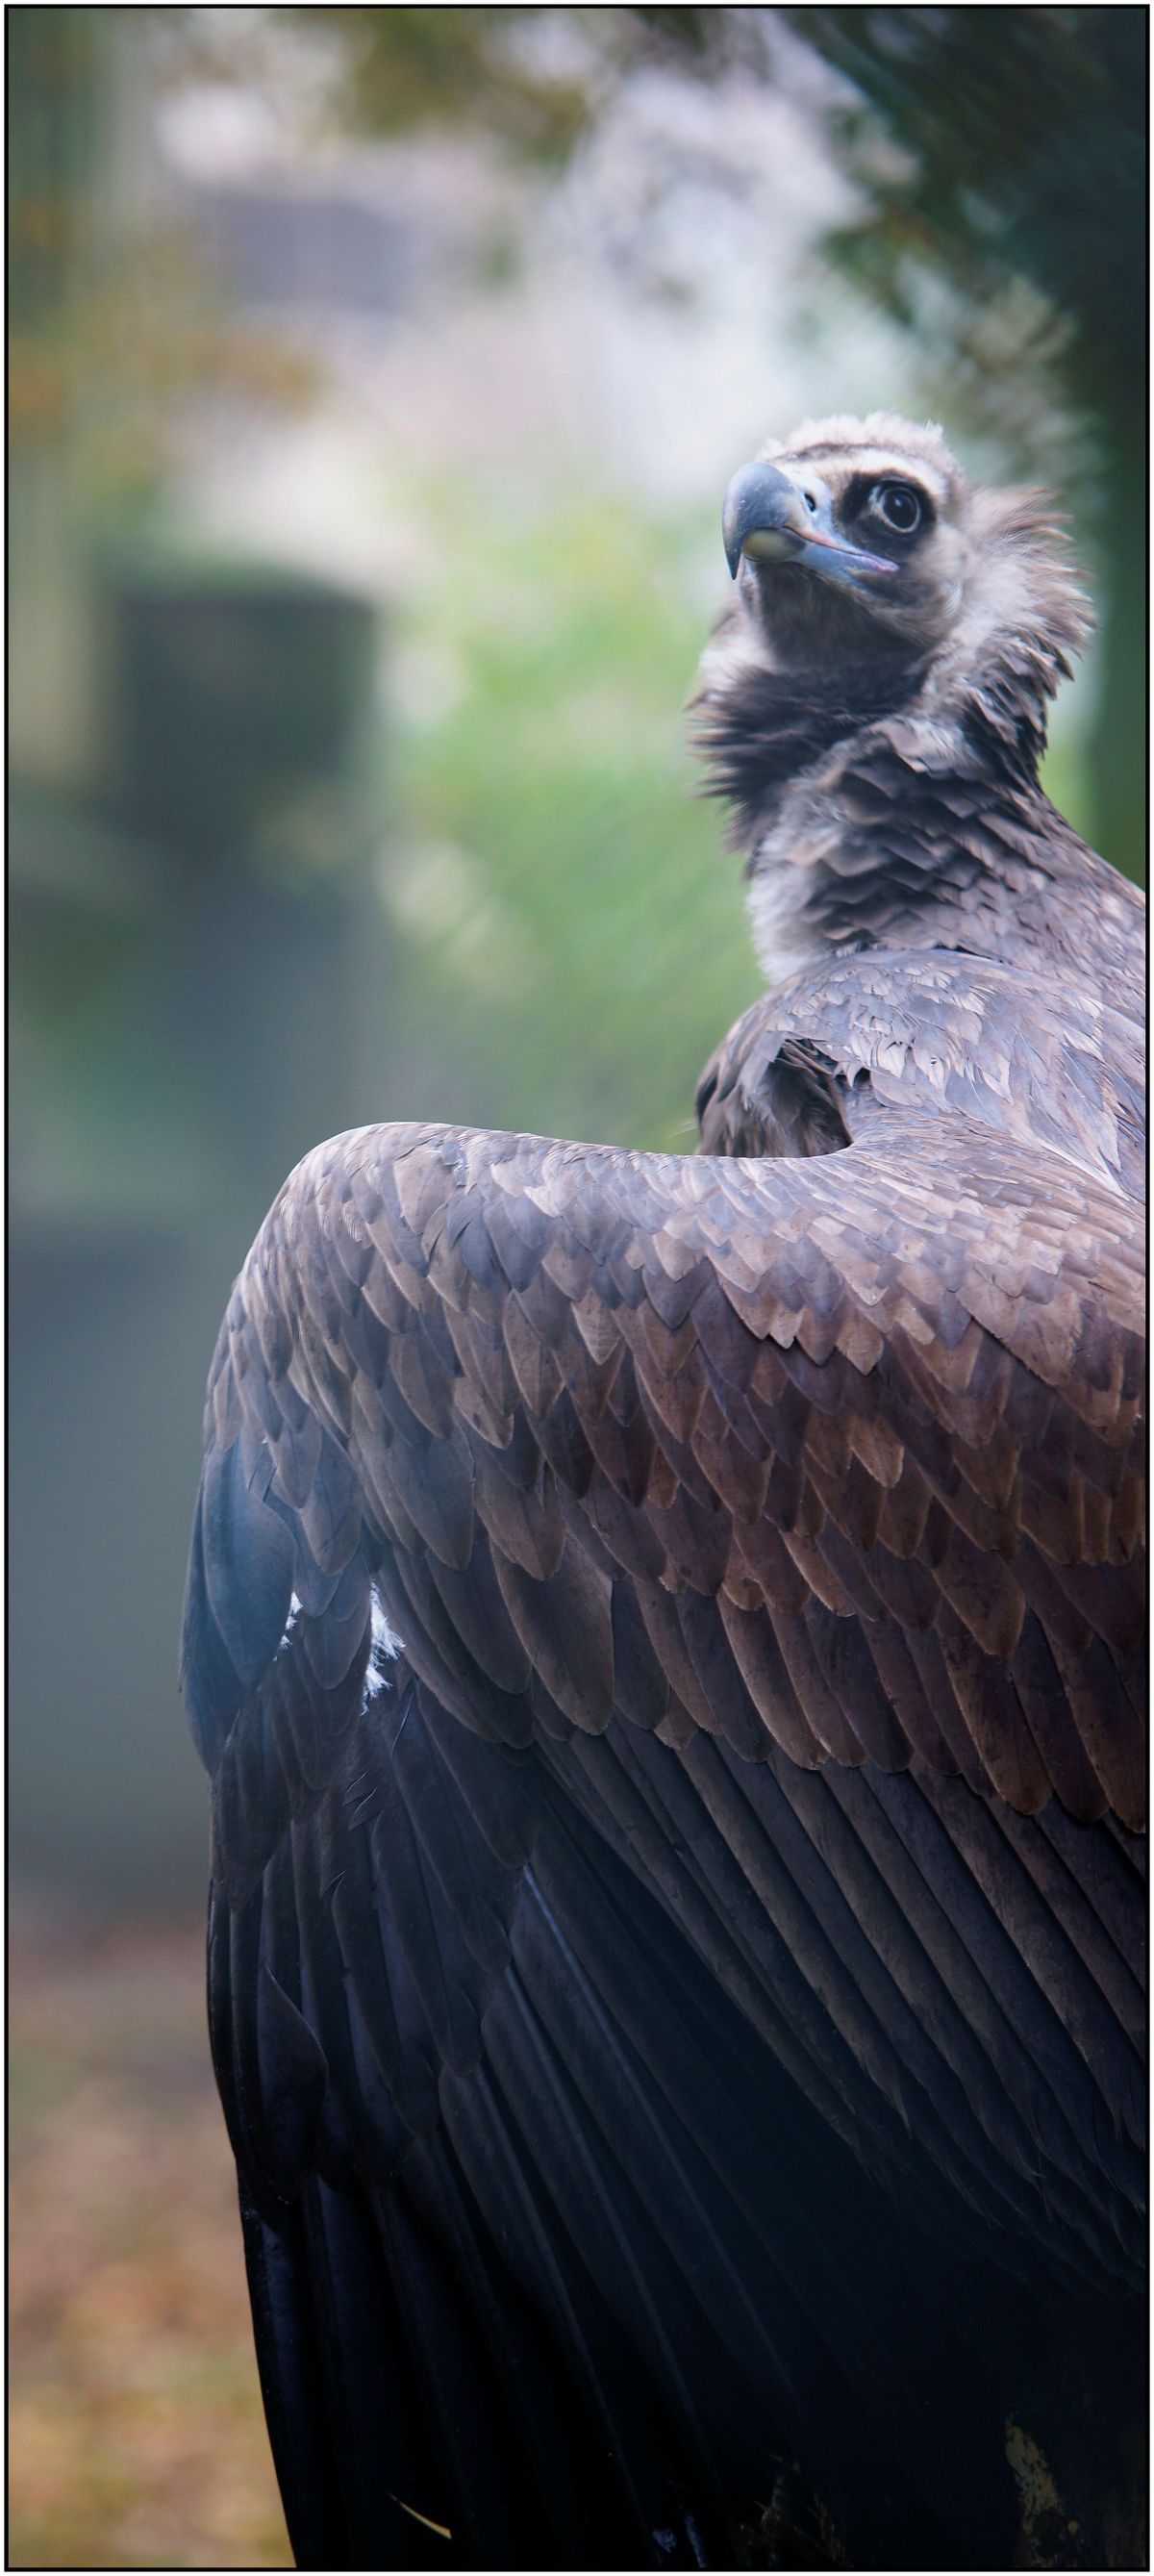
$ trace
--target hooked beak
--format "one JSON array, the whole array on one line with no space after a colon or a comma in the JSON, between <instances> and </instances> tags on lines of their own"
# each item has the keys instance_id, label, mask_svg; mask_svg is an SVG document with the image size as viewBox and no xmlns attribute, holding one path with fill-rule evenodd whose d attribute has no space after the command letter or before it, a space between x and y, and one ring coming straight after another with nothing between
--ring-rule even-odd
<instances>
[{"instance_id":1,"label":"hooked beak","mask_svg":"<svg viewBox=\"0 0 1154 2576\"><path fill-rule=\"evenodd\" d=\"M895 561L850 545L833 529L828 501L821 501L811 510L798 487L781 470L766 462L742 466L731 480L724 501L722 523L723 544L731 576L736 580L742 557L806 563L811 548L817 550L817 561L811 561L811 569L852 579L859 574L893 575L899 568Z\"/></svg>"}]
</instances>

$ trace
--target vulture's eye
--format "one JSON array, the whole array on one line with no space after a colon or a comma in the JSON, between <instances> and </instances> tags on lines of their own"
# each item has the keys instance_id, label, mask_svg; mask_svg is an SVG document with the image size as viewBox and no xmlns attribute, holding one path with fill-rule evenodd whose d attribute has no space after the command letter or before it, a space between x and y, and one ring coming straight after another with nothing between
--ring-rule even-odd
<instances>
[{"instance_id":1,"label":"vulture's eye","mask_svg":"<svg viewBox=\"0 0 1154 2576\"><path fill-rule=\"evenodd\" d=\"M871 497L871 507L887 526L903 534L910 534L919 526L923 514L921 498L913 488L899 483L878 485Z\"/></svg>"}]
</instances>

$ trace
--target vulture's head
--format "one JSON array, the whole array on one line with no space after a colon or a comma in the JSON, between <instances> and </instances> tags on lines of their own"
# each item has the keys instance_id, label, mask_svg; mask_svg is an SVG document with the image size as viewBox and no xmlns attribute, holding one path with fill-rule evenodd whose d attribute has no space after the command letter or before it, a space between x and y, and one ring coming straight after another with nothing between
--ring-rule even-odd
<instances>
[{"instance_id":1,"label":"vulture's head","mask_svg":"<svg viewBox=\"0 0 1154 2576\"><path fill-rule=\"evenodd\" d=\"M770 443L756 462L741 467L730 482L723 510L723 542L745 613L786 667L883 652L919 659L942 643L958 620L981 533L973 524L973 497L939 431L880 414L861 422L840 418L804 425L784 444Z\"/></svg>"},{"instance_id":2,"label":"vulture's head","mask_svg":"<svg viewBox=\"0 0 1154 2576\"><path fill-rule=\"evenodd\" d=\"M984 490L970 483L937 427L880 412L808 421L734 474L725 497L722 534L735 592L703 662L704 696L712 704L752 673L798 682L803 697L836 697L843 712L865 718L918 701L921 714L951 718L971 696L994 692L1021 719L1023 749L1034 757L1044 741L1044 709L1089 623L1087 605L1068 566L1047 494L1036 490Z\"/></svg>"},{"instance_id":3,"label":"vulture's head","mask_svg":"<svg viewBox=\"0 0 1154 2576\"><path fill-rule=\"evenodd\" d=\"M883 412L810 421L734 473L724 501L723 539L734 588L702 661L695 736L714 791L731 803L733 842L745 849L757 954L773 978L826 949L906 941L978 947L1018 937L1034 857L1052 880L1058 838L1073 839L1039 794L1038 765L1045 746L1047 706L1090 619L1043 491L982 489L966 476L937 427Z\"/></svg>"}]
</instances>

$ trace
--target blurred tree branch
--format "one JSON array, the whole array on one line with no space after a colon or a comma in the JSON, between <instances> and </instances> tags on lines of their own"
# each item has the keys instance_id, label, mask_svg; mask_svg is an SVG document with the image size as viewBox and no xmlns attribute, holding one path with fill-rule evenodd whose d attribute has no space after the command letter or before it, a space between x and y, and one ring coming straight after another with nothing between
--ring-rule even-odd
<instances>
[{"instance_id":1,"label":"blurred tree branch","mask_svg":"<svg viewBox=\"0 0 1154 2576\"><path fill-rule=\"evenodd\" d=\"M909 265L931 260L945 267L975 300L1017 275L1027 276L1074 325L1065 360L1083 400L1141 403L1144 385L1145 14L1129 7L1031 7L792 7L786 12L794 27L851 81L904 150L900 166L870 167L870 138L859 107L834 111L833 128L850 168L869 190L869 215L836 244L858 275L899 314L911 312L905 296Z\"/></svg>"},{"instance_id":2,"label":"blurred tree branch","mask_svg":"<svg viewBox=\"0 0 1154 2576\"><path fill-rule=\"evenodd\" d=\"M1004 407L1022 357L982 327L1026 280L1037 292L1033 357L1040 373L1096 432L1099 473L1092 519L1105 573L1101 696L1092 750L1098 843L1128 873L1142 874L1145 802L1145 680L1147 16L1130 7L969 7L792 7L783 14L855 88L861 103L832 111L831 134L845 164L867 193L867 214L828 243L832 255L885 307L916 328L926 310L918 283L936 271L954 284L946 352L973 384L976 367L990 411ZM890 167L876 161L876 118L900 151Z\"/></svg>"},{"instance_id":3,"label":"blurred tree branch","mask_svg":"<svg viewBox=\"0 0 1154 2576\"><path fill-rule=\"evenodd\" d=\"M175 222L135 226L100 204L102 88L110 76L109 48L121 35L98 24L103 13L85 8L48 8L15 12L10 30L11 99L9 185L10 241L9 428L14 460L43 460L62 444L95 509L151 494L164 472L176 408L190 396L239 396L248 402L299 403L316 390L317 370L304 353L272 330L235 327L206 263Z\"/></svg>"},{"instance_id":4,"label":"blurred tree branch","mask_svg":"<svg viewBox=\"0 0 1154 2576\"><path fill-rule=\"evenodd\" d=\"M664 68L710 80L741 64L765 63L765 10L697 7L481 7L307 7L280 11L282 18L310 21L345 51L337 95L351 123L362 131L393 135L424 124L465 125L488 134L519 154L548 165L563 162L623 81L644 68Z\"/></svg>"}]
</instances>

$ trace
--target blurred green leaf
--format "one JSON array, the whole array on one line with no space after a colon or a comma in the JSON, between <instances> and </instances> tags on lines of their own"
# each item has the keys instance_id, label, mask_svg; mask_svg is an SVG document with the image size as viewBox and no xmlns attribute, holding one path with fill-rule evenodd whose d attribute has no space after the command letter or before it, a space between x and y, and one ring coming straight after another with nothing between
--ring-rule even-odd
<instances>
[{"instance_id":1,"label":"blurred green leaf","mask_svg":"<svg viewBox=\"0 0 1154 2576\"><path fill-rule=\"evenodd\" d=\"M697 798L680 709L692 681L706 619L701 570L713 528L654 520L618 495L566 492L533 512L457 484L421 496L448 576L415 588L397 638L402 726L394 740L397 841L384 860L382 897L405 945L404 1036L423 1055L432 1014L443 1044L425 1114L683 1150L690 1142L694 1081L718 1034L757 990L735 858L724 855L719 811ZM467 1097L451 1096L450 1065L467 1071Z\"/></svg>"}]
</instances>

